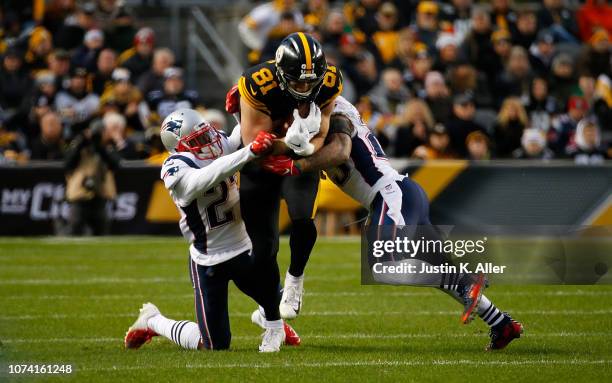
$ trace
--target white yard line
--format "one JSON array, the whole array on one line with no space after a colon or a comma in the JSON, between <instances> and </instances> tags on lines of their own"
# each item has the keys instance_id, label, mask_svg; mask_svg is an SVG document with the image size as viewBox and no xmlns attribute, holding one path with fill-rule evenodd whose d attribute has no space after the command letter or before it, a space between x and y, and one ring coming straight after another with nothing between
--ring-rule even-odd
<instances>
[{"instance_id":1,"label":"white yard line","mask_svg":"<svg viewBox=\"0 0 612 383\"><path fill-rule=\"evenodd\" d=\"M325 340L344 339L424 339L447 338L460 338L483 337L483 333L461 333L457 334L441 333L410 333L388 334L353 333L339 334L300 334L304 340L311 339L321 339ZM44 338L22 339L0 339L1 342L7 344L20 344L71 343L123 343L123 338L104 337L84 338L74 337L76 338ZM552 338L593 337L612 337L612 332L570 332L548 333L536 333L528 332L530 338L548 337ZM258 340L262 337L258 335L250 336L232 336L232 340Z\"/></svg>"},{"instance_id":2,"label":"white yard line","mask_svg":"<svg viewBox=\"0 0 612 383\"><path fill-rule=\"evenodd\" d=\"M173 283L190 282L187 275L182 275L179 277L145 277L141 278L131 277L106 277L86 278L64 279L50 279L46 278L34 279L30 278L26 279L0 279L0 285L75 285L110 284L114 285L124 283L128 284L141 283L145 284L162 283ZM306 283L313 281L326 281L330 282L349 281L353 281L359 283L360 279L359 275L310 275L306 277ZM550 293L553 295L556 293Z\"/></svg>"},{"instance_id":3,"label":"white yard line","mask_svg":"<svg viewBox=\"0 0 612 383\"><path fill-rule=\"evenodd\" d=\"M186 274L184 277L176 278L163 278L159 277L149 278L129 278L109 277L78 279L16 279L0 280L0 285L87 285L96 284L145 283L167 283L188 282L189 278Z\"/></svg>"},{"instance_id":4,"label":"white yard line","mask_svg":"<svg viewBox=\"0 0 612 383\"><path fill-rule=\"evenodd\" d=\"M612 363L612 360L592 360L578 359L556 360L541 359L537 360L505 361L487 360L483 361L477 360L453 360L440 359L428 361L394 360L350 361L345 360L321 362L281 363L245 363L193 364L168 366L154 365L137 366L131 365L127 366L95 367L75 368L76 371L107 372L127 370L174 369L180 369L184 368L193 369L233 369L237 368L256 369L289 368L293 369L302 367L309 368L352 367L399 367L422 366L462 366L466 365L475 366L515 366L538 365L606 365Z\"/></svg>"},{"instance_id":5,"label":"white yard line","mask_svg":"<svg viewBox=\"0 0 612 383\"><path fill-rule=\"evenodd\" d=\"M314 311L301 313L300 316L342 317L366 317L389 316L459 316L460 312L455 310L439 311L415 310L397 311ZM83 319L117 318L132 317L136 318L137 312L128 312L130 313L66 314L48 313L40 314L8 315L0 315L0 321L46 320ZM602 310L525 310L507 309L517 315L531 315L586 316L608 315L612 314L612 309ZM170 313L165 315L171 318L192 318L194 313ZM230 314L235 317L251 317L251 312L240 312Z\"/></svg>"},{"instance_id":6,"label":"white yard line","mask_svg":"<svg viewBox=\"0 0 612 383\"><path fill-rule=\"evenodd\" d=\"M78 237L56 236L48 237L8 237L0 238L0 245L7 244L26 244L32 246L39 244L52 244L63 245L72 243L95 244L101 244L105 245L114 244L132 244L136 245L147 244L175 244L184 245L187 249L187 243L179 236L119 236L97 237ZM341 236L335 237L319 238L317 244L336 243L350 243L359 244L361 240L361 236ZM289 236L284 235L279 238L281 243L289 243Z\"/></svg>"},{"instance_id":7,"label":"white yard line","mask_svg":"<svg viewBox=\"0 0 612 383\"><path fill-rule=\"evenodd\" d=\"M144 283L142 284L166 283L189 283L189 277L186 275L181 277L169 278L153 277L155 278L135 278L111 277L71 279L12 279L0 280L0 285L76 285L119 284L123 283L127 284ZM354 275L326 276L315 275L308 278L309 281L328 281L332 282L343 281L360 281Z\"/></svg>"},{"instance_id":8,"label":"white yard line","mask_svg":"<svg viewBox=\"0 0 612 383\"><path fill-rule=\"evenodd\" d=\"M175 293L177 294L101 294L79 295L51 294L42 294L40 295L32 294L0 296L0 301L5 300L9 301L14 300L73 300L77 299L98 300L126 300L149 299L157 300L180 299L189 299L194 298L192 294ZM324 291L307 291L304 295L315 297L367 297L371 296L380 297L438 297L442 293L425 288L424 291L414 292L415 291L401 292L363 292L341 291L334 292ZM612 290L596 291L591 291L577 290L575 291L553 291L531 292L516 292L498 291L486 292L489 297L556 297L583 296L587 297L612 296Z\"/></svg>"}]
</instances>

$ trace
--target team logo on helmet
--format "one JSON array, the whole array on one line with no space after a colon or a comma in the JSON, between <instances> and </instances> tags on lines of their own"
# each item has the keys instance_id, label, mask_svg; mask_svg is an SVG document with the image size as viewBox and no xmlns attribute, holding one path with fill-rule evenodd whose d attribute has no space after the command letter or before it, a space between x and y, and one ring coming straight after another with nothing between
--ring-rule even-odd
<instances>
[{"instance_id":1,"label":"team logo on helmet","mask_svg":"<svg viewBox=\"0 0 612 383\"><path fill-rule=\"evenodd\" d=\"M284 52L285 48L282 44L281 47L280 45L276 51L275 58L276 62L278 62L282 61L283 55L284 57Z\"/></svg>"},{"instance_id":2,"label":"team logo on helmet","mask_svg":"<svg viewBox=\"0 0 612 383\"><path fill-rule=\"evenodd\" d=\"M173 134L178 135L183 122L183 120L169 120L164 127L164 131L165 130Z\"/></svg>"}]
</instances>

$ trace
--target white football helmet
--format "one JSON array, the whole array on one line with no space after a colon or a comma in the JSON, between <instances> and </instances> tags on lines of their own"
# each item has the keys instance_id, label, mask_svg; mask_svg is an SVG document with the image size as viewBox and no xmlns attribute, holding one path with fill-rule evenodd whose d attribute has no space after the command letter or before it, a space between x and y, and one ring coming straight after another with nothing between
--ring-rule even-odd
<instances>
[{"instance_id":1,"label":"white football helmet","mask_svg":"<svg viewBox=\"0 0 612 383\"><path fill-rule=\"evenodd\" d=\"M175 111L168 115L164 120L161 127L160 135L162 142L167 150L171 153L182 152L191 152L198 158L203 160L208 159L214 159L220 156L223 152L221 141L221 136L217 130L205 120L201 114L195 110L186 108L182 108Z\"/></svg>"}]
</instances>

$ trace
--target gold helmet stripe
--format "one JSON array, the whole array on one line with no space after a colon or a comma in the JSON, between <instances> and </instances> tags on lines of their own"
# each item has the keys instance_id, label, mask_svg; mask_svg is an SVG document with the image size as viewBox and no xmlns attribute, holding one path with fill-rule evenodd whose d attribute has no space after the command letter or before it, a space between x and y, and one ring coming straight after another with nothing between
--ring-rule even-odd
<instances>
[{"instance_id":1,"label":"gold helmet stripe","mask_svg":"<svg viewBox=\"0 0 612 383\"><path fill-rule=\"evenodd\" d=\"M312 65L312 60L310 48L308 41L305 34L302 32L298 32L298 34L303 45L306 58L306 69L307 71L311 71L313 70Z\"/></svg>"}]
</instances>

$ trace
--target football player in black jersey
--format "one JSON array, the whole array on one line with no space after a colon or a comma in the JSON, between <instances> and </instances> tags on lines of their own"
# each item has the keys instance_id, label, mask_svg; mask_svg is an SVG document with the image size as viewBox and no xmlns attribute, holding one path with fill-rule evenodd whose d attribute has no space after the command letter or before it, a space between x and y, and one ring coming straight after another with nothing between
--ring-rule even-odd
<instances>
[{"instance_id":1,"label":"football player in black jersey","mask_svg":"<svg viewBox=\"0 0 612 383\"><path fill-rule=\"evenodd\" d=\"M245 146L252 141L259 131L269 131L280 137L285 136L287 126L291 124L292 116L312 119L313 109L320 114L320 125L308 144L313 152L323 146L329 127L330 116L334 106L333 100L342 92L342 75L335 66L328 65L320 43L307 33L298 32L289 35L281 43L276 52L275 59L254 66L246 70L239 80L236 92L228 94L228 100L240 96L239 104L242 142ZM276 258L278 250L278 217L281 197L285 199L292 223L290 237L291 263L285 279L283 295L280 299L278 313L265 313L268 320L275 320L279 314L286 319L295 318L301 308L303 292L303 275L305 267L317 237L317 231L313 220L316 212L316 199L319 188L319 173L305 173L297 177L283 177L264 171L259 164L254 163L242 168L240 182L241 211L249 235L253 243L253 250L263 278L271 278L280 282L280 275ZM293 113L296 109L300 111L300 117ZM293 152L301 152L292 146ZM227 111L233 112L231 104ZM289 148L284 147L284 151L290 152Z\"/></svg>"}]
</instances>

